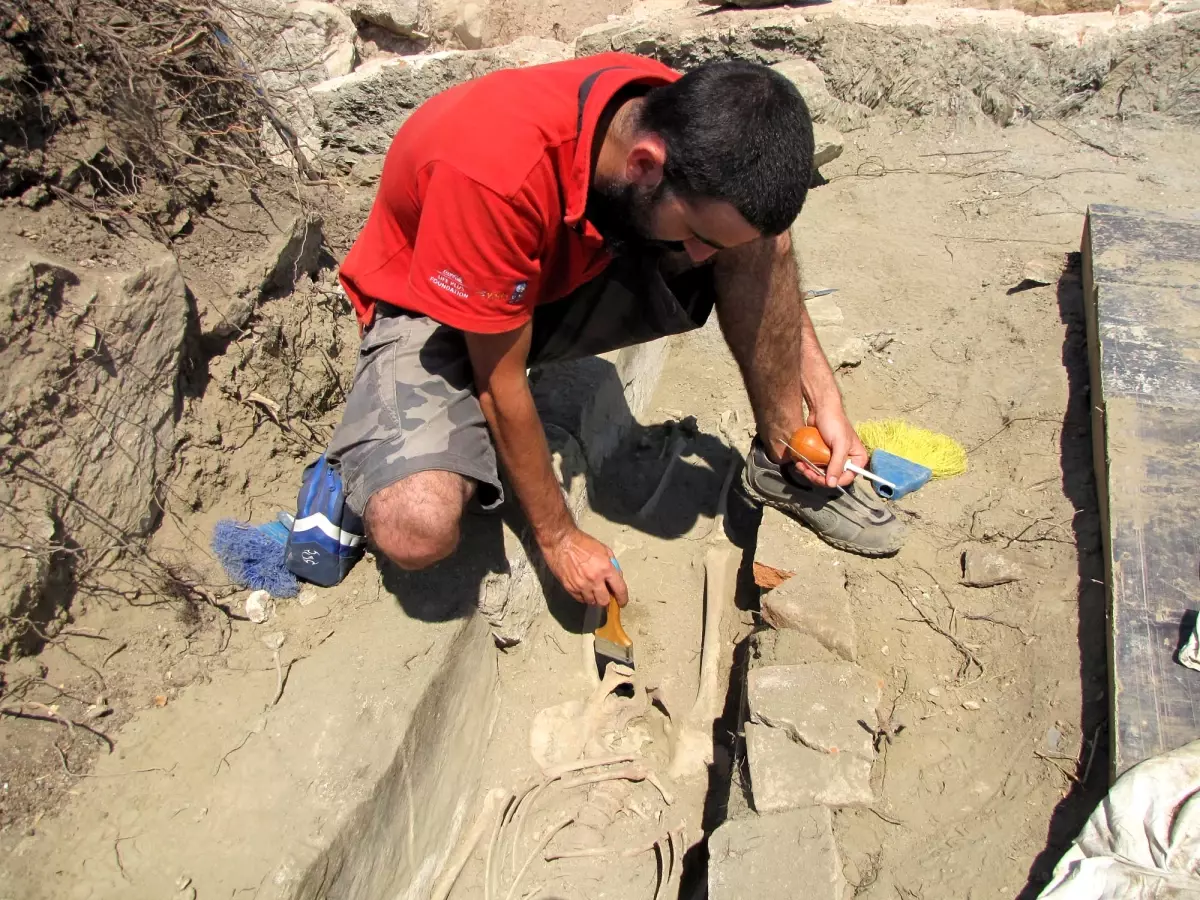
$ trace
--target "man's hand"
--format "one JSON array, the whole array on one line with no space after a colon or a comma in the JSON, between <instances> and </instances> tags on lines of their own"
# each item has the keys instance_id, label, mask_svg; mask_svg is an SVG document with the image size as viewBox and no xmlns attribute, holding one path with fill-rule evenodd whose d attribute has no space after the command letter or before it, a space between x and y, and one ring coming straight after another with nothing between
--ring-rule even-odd
<instances>
[{"instance_id":1,"label":"man's hand","mask_svg":"<svg viewBox=\"0 0 1200 900\"><path fill-rule=\"evenodd\" d=\"M552 468L544 430L530 393L525 368L532 331L530 322L519 329L496 335L465 334L480 402L497 449L551 571L575 599L586 604L606 606L611 594L622 607L629 601L625 581L612 561L612 550L579 529L574 522Z\"/></svg>"},{"instance_id":2,"label":"man's hand","mask_svg":"<svg viewBox=\"0 0 1200 900\"><path fill-rule=\"evenodd\" d=\"M549 568L564 587L577 601L589 605L603 606L608 604L611 595L622 608L628 601L628 590L622 574L613 564L613 552L604 544L577 528L572 528L556 539L540 545Z\"/></svg>"},{"instance_id":3,"label":"man's hand","mask_svg":"<svg viewBox=\"0 0 1200 900\"><path fill-rule=\"evenodd\" d=\"M868 454L839 401L809 411L807 424L817 428L832 454L824 475L801 462L796 466L813 484L823 484L829 487L848 485L854 480L854 473L844 469L847 459L865 469L869 460Z\"/></svg>"}]
</instances>

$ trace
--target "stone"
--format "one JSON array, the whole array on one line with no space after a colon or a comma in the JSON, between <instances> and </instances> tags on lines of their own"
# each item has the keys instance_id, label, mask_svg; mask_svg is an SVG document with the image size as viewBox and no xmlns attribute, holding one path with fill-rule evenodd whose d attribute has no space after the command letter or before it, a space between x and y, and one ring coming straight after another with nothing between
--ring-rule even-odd
<instances>
[{"instance_id":1,"label":"stone","mask_svg":"<svg viewBox=\"0 0 1200 900\"><path fill-rule=\"evenodd\" d=\"M319 160L332 161L363 154L386 153L398 128L414 110L432 96L459 83L497 70L571 59L571 46L557 41L523 37L509 45L473 51L447 51L416 56L373 58L350 74L315 85L296 105L293 121L308 123L308 130L300 129L298 136L304 150Z\"/></svg>"},{"instance_id":2,"label":"stone","mask_svg":"<svg viewBox=\"0 0 1200 900\"><path fill-rule=\"evenodd\" d=\"M772 507L764 507L758 531L754 557L755 563L783 572L803 572L814 558L826 560L837 558L837 551L825 550L825 545L802 525L782 512Z\"/></svg>"},{"instance_id":3,"label":"stone","mask_svg":"<svg viewBox=\"0 0 1200 900\"><path fill-rule=\"evenodd\" d=\"M709 836L708 897L712 900L739 900L750 897L760 900L794 900L798 895L810 900L841 900L845 885L837 846L834 838L830 811L823 806L726 821Z\"/></svg>"},{"instance_id":4,"label":"stone","mask_svg":"<svg viewBox=\"0 0 1200 900\"><path fill-rule=\"evenodd\" d=\"M356 26L373 25L398 35L407 37L418 31L421 18L420 3L416 0L337 0L337 4L350 18Z\"/></svg>"},{"instance_id":5,"label":"stone","mask_svg":"<svg viewBox=\"0 0 1200 900\"><path fill-rule=\"evenodd\" d=\"M785 666L820 661L831 661L837 658L835 654L810 635L796 631L768 629L756 633L751 666L758 667L781 665Z\"/></svg>"},{"instance_id":6,"label":"stone","mask_svg":"<svg viewBox=\"0 0 1200 900\"><path fill-rule=\"evenodd\" d=\"M771 66L792 82L804 97L814 123L824 124L842 131L848 131L863 128L870 113L869 108L857 102L848 102L837 98L830 92L823 72L810 60L803 58L790 58Z\"/></svg>"},{"instance_id":7,"label":"stone","mask_svg":"<svg viewBox=\"0 0 1200 900\"><path fill-rule=\"evenodd\" d=\"M322 219L311 215L296 215L289 224L270 244L248 271L246 284L249 291L256 291L261 295L291 290L302 275L313 276L318 269L324 243Z\"/></svg>"},{"instance_id":8,"label":"stone","mask_svg":"<svg viewBox=\"0 0 1200 900\"><path fill-rule=\"evenodd\" d=\"M815 119L818 110L824 107L832 98L828 90L824 74L814 62L804 58L791 58L770 66L771 68L789 80L800 92Z\"/></svg>"},{"instance_id":9,"label":"stone","mask_svg":"<svg viewBox=\"0 0 1200 900\"><path fill-rule=\"evenodd\" d=\"M309 215L294 215L291 220L247 266L238 280L239 284L221 319L207 334L218 338L229 337L245 328L261 300L286 292L292 289L301 276L313 276L320 268L324 247L322 219Z\"/></svg>"},{"instance_id":10,"label":"stone","mask_svg":"<svg viewBox=\"0 0 1200 900\"><path fill-rule=\"evenodd\" d=\"M843 326L832 325L816 329L819 340L831 367L835 370L856 367L862 362L869 350L869 346L864 338Z\"/></svg>"},{"instance_id":11,"label":"stone","mask_svg":"<svg viewBox=\"0 0 1200 900\"><path fill-rule=\"evenodd\" d=\"M1031 260L1023 267L1021 282L1036 285L1048 285L1057 284L1064 270L1065 258L1061 254L1051 257L1042 257Z\"/></svg>"},{"instance_id":12,"label":"stone","mask_svg":"<svg viewBox=\"0 0 1200 900\"><path fill-rule=\"evenodd\" d=\"M665 13L669 13L685 9L689 4L690 0L638 0L626 10L626 15L635 20L645 20Z\"/></svg>"},{"instance_id":13,"label":"stone","mask_svg":"<svg viewBox=\"0 0 1200 900\"><path fill-rule=\"evenodd\" d=\"M858 722L874 723L883 681L852 664L837 660L822 660L795 665L753 666L747 678L746 694L750 718L745 727L754 808L761 813L819 805L839 806L868 805L875 801L870 779L874 753L872 737Z\"/></svg>"},{"instance_id":14,"label":"stone","mask_svg":"<svg viewBox=\"0 0 1200 900\"><path fill-rule=\"evenodd\" d=\"M968 586L980 588L987 588L1018 581L1024 577L1024 572L1019 563L999 550L983 545L976 545L964 550L961 559L963 576L962 583Z\"/></svg>"},{"instance_id":15,"label":"stone","mask_svg":"<svg viewBox=\"0 0 1200 900\"><path fill-rule=\"evenodd\" d=\"M40 208L50 201L51 197L49 190L42 184L35 184L23 192L19 201L21 205L31 209L36 210Z\"/></svg>"},{"instance_id":16,"label":"stone","mask_svg":"<svg viewBox=\"0 0 1200 900\"><path fill-rule=\"evenodd\" d=\"M816 562L804 570L803 576L790 579L766 594L761 601L762 616L767 623L777 629L790 629L812 636L823 646L849 662L855 662L857 653L855 628L850 609L845 569L837 560Z\"/></svg>"},{"instance_id":17,"label":"stone","mask_svg":"<svg viewBox=\"0 0 1200 900\"><path fill-rule=\"evenodd\" d=\"M468 49L472 50L481 48L484 42L485 16L485 9L480 3L466 3L463 8L452 30L455 37Z\"/></svg>"},{"instance_id":18,"label":"stone","mask_svg":"<svg viewBox=\"0 0 1200 900\"><path fill-rule=\"evenodd\" d=\"M244 0L234 21L233 35L244 48L246 56L254 61L258 69L258 78L268 90L276 94L287 94L351 72L357 59L355 44L357 32L352 18L337 5L317 0L299 0L295 2L280 0Z\"/></svg>"},{"instance_id":19,"label":"stone","mask_svg":"<svg viewBox=\"0 0 1200 900\"><path fill-rule=\"evenodd\" d=\"M783 732L806 749L826 755L851 755L870 762L874 760L873 737L859 724L860 720L874 722L883 684L882 679L867 672L856 665L839 660L814 662L797 665L764 667L753 670L748 674L747 697L751 721Z\"/></svg>"},{"instance_id":20,"label":"stone","mask_svg":"<svg viewBox=\"0 0 1200 900\"><path fill-rule=\"evenodd\" d=\"M817 805L837 807L874 805L875 797L870 781L871 764L851 754L825 754L815 752L794 741L784 731L748 721L744 727L754 809L760 813L778 812Z\"/></svg>"},{"instance_id":21,"label":"stone","mask_svg":"<svg viewBox=\"0 0 1200 900\"><path fill-rule=\"evenodd\" d=\"M842 135L829 125L815 124L814 129L814 147L813 168L814 172L842 155L844 145Z\"/></svg>"},{"instance_id":22,"label":"stone","mask_svg":"<svg viewBox=\"0 0 1200 900\"><path fill-rule=\"evenodd\" d=\"M831 295L821 295L823 296L805 298L805 307L815 327L838 326L842 325L844 321L844 316L840 308L833 299Z\"/></svg>"},{"instance_id":23,"label":"stone","mask_svg":"<svg viewBox=\"0 0 1200 900\"><path fill-rule=\"evenodd\" d=\"M133 545L157 526L161 513L158 496L175 448L178 378L189 313L186 289L176 259L164 252L133 273L110 272L85 278L61 263L9 243L0 256L0 363L7 374L0 391L3 427L17 445L39 448L11 472L0 491L0 527L30 544L22 559L0 554L0 609L11 615L37 614L40 622L52 622L69 603L75 588L74 568L81 548L99 555L115 546ZM16 638L16 630L9 626L0 629L0 649Z\"/></svg>"}]
</instances>

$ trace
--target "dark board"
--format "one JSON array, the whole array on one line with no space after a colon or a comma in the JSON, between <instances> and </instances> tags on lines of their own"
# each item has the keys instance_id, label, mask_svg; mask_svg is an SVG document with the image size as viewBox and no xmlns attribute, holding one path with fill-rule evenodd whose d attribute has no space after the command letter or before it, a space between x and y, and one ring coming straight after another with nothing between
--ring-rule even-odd
<instances>
[{"instance_id":1,"label":"dark board","mask_svg":"<svg viewBox=\"0 0 1200 900\"><path fill-rule=\"evenodd\" d=\"M1091 378L1095 462L1105 544L1106 579L1109 595L1109 657L1113 778L1141 760L1200 738L1200 674L1176 663L1175 655L1189 611L1200 609L1200 212L1168 213L1097 205L1089 208L1083 243L1084 282Z\"/></svg>"}]
</instances>

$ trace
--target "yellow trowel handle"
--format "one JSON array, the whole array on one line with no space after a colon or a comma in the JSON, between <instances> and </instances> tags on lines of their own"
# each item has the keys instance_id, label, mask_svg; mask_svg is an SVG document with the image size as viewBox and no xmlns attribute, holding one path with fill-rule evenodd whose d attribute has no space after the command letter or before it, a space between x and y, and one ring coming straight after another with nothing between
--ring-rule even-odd
<instances>
[{"instance_id":1,"label":"yellow trowel handle","mask_svg":"<svg viewBox=\"0 0 1200 900\"><path fill-rule=\"evenodd\" d=\"M620 647L631 647L633 642L622 627L620 607L615 599L610 596L610 601L605 608L607 612L605 623L594 632L595 637L607 640Z\"/></svg>"}]
</instances>

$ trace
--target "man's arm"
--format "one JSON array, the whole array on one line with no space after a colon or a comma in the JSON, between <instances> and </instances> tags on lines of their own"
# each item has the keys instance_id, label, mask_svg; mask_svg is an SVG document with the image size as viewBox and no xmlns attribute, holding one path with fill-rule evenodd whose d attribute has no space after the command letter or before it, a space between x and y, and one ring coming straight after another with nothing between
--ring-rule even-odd
<instances>
[{"instance_id":1,"label":"man's arm","mask_svg":"<svg viewBox=\"0 0 1200 900\"><path fill-rule=\"evenodd\" d=\"M782 442L804 423L816 427L831 450L831 459L825 475L800 462L796 466L811 481L832 486L849 484L855 476L843 467L848 458L865 467L868 456L844 410L841 395L804 304L796 260L789 234L776 236L720 252L716 258L717 312L724 336L739 365L755 415L758 431L771 458L778 460L783 454Z\"/></svg>"},{"instance_id":2,"label":"man's arm","mask_svg":"<svg viewBox=\"0 0 1200 900\"><path fill-rule=\"evenodd\" d=\"M627 588L619 571L611 564L612 550L578 528L564 500L562 490L554 474L542 424L532 398L525 369L532 335L532 322L503 334L466 334L466 342L475 377L477 393L499 455L532 528L534 536L552 572L574 598L586 604L607 605L611 593L623 607L628 600Z\"/></svg>"},{"instance_id":3,"label":"man's arm","mask_svg":"<svg viewBox=\"0 0 1200 900\"><path fill-rule=\"evenodd\" d=\"M821 346L805 304L801 299L801 329L800 380L805 401L808 407L807 424L816 427L830 448L831 456L826 472L825 481L830 486L836 484L844 486L854 479L854 474L844 468L848 459L864 469L868 463L867 452L845 412L842 396L831 367ZM820 481L820 473L800 464L809 480Z\"/></svg>"}]
</instances>

